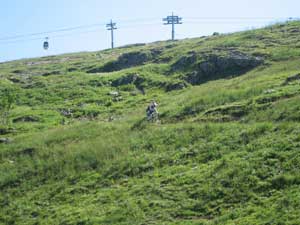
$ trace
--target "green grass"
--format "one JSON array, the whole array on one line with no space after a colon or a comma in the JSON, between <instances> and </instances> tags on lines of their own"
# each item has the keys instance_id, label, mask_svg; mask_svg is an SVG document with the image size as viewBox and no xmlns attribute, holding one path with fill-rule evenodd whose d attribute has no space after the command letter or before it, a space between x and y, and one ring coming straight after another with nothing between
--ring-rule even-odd
<instances>
[{"instance_id":1,"label":"green grass","mask_svg":"<svg viewBox=\"0 0 300 225\"><path fill-rule=\"evenodd\" d=\"M287 78L299 73L299 48L291 47L300 40L299 29L300 23L296 21L256 30L224 35L183 40L174 43L162 42L90 53L81 53L9 62L0 65L1 83L13 86L18 97L10 116L8 125L1 125L0 129L7 131L1 138L9 138L10 142L0 144L0 224L106 224L186 224L190 225L237 224L299 224L300 187L300 123L300 87L297 78L287 83ZM228 76L225 80L213 76L201 85L188 84L181 78L195 67L188 66L182 70L172 71L172 65L185 56L189 56L191 50L198 54L195 64L202 62L202 54L217 54L221 57L232 51L263 57L263 64L238 76ZM100 68L117 59L121 54L131 52L151 52L160 50L160 54L152 57L144 64L108 73L86 73L91 69ZM159 102L160 123L147 123L144 118L146 106L152 98ZM184 84L178 91L178 84Z\"/></svg>"}]
</instances>

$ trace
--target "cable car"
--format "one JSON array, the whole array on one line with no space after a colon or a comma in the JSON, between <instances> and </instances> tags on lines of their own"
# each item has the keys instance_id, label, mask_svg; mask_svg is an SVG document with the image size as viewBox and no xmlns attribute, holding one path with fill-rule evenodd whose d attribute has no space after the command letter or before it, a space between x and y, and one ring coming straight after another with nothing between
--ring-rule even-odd
<instances>
[{"instance_id":1,"label":"cable car","mask_svg":"<svg viewBox=\"0 0 300 225\"><path fill-rule=\"evenodd\" d=\"M43 47L46 51L47 49L48 51L49 45L48 39L50 38L46 37L44 43L43 42Z\"/></svg>"}]
</instances>

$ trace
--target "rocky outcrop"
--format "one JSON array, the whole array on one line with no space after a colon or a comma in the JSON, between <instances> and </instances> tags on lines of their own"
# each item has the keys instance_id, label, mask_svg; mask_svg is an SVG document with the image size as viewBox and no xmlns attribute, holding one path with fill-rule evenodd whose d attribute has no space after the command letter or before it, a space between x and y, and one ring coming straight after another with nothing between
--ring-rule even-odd
<instances>
[{"instance_id":1,"label":"rocky outcrop","mask_svg":"<svg viewBox=\"0 0 300 225\"><path fill-rule=\"evenodd\" d=\"M11 139L7 138L0 138L0 144L7 144L11 142Z\"/></svg>"},{"instance_id":2,"label":"rocky outcrop","mask_svg":"<svg viewBox=\"0 0 300 225\"><path fill-rule=\"evenodd\" d=\"M194 65L197 61L197 53L195 52L191 52L190 54L186 56L182 56L179 60L172 65L172 72L185 70Z\"/></svg>"},{"instance_id":3,"label":"rocky outcrop","mask_svg":"<svg viewBox=\"0 0 300 225\"><path fill-rule=\"evenodd\" d=\"M168 92L172 91L185 89L188 85L186 82L182 81L177 81L179 82L170 83L166 85L166 91Z\"/></svg>"},{"instance_id":4,"label":"rocky outcrop","mask_svg":"<svg viewBox=\"0 0 300 225\"><path fill-rule=\"evenodd\" d=\"M0 126L0 135L4 135L9 134L13 132L13 130L8 128L1 128Z\"/></svg>"},{"instance_id":5,"label":"rocky outcrop","mask_svg":"<svg viewBox=\"0 0 300 225\"><path fill-rule=\"evenodd\" d=\"M7 79L14 83L23 83L23 82L20 78L16 77L10 77Z\"/></svg>"},{"instance_id":6,"label":"rocky outcrop","mask_svg":"<svg viewBox=\"0 0 300 225\"><path fill-rule=\"evenodd\" d=\"M16 151L16 155L20 157L20 156L24 156L24 155L28 156L33 157L34 155L37 151L37 150L38 149L34 148L29 147L31 148L26 148L21 150L17 152Z\"/></svg>"},{"instance_id":7,"label":"rocky outcrop","mask_svg":"<svg viewBox=\"0 0 300 225\"><path fill-rule=\"evenodd\" d=\"M128 68L133 67L139 66L144 64L147 62L154 60L157 55L161 53L161 51L157 49L153 49L149 51L138 51L126 53L122 54L117 60L106 63L104 66L91 68L86 72L89 73L110 72L117 71Z\"/></svg>"},{"instance_id":8,"label":"rocky outcrop","mask_svg":"<svg viewBox=\"0 0 300 225\"><path fill-rule=\"evenodd\" d=\"M18 70L13 70L12 73L17 74L21 74L25 72L22 70L16 69Z\"/></svg>"},{"instance_id":9,"label":"rocky outcrop","mask_svg":"<svg viewBox=\"0 0 300 225\"><path fill-rule=\"evenodd\" d=\"M118 86L133 84L137 90L141 92L143 94L145 94L145 90L143 84L143 83L145 80L145 78L141 77L139 74L135 73L131 74L128 74L122 77L116 79L111 82L111 85L114 87L120 87Z\"/></svg>"},{"instance_id":10,"label":"rocky outcrop","mask_svg":"<svg viewBox=\"0 0 300 225\"><path fill-rule=\"evenodd\" d=\"M21 116L23 117L19 117L14 119L13 120L14 123L21 122L39 122L40 120L41 119L35 116Z\"/></svg>"},{"instance_id":11,"label":"rocky outcrop","mask_svg":"<svg viewBox=\"0 0 300 225\"><path fill-rule=\"evenodd\" d=\"M137 66L142 65L146 62L151 60L152 59L152 55L151 52L128 52L130 53L126 53L120 56L117 61L111 62L103 66L103 72L108 72L117 71L123 69Z\"/></svg>"},{"instance_id":12,"label":"rocky outcrop","mask_svg":"<svg viewBox=\"0 0 300 225\"><path fill-rule=\"evenodd\" d=\"M286 78L285 83L284 81L283 85L286 85L290 83L291 82L296 81L300 81L300 73L293 75Z\"/></svg>"},{"instance_id":13,"label":"rocky outcrop","mask_svg":"<svg viewBox=\"0 0 300 225\"><path fill-rule=\"evenodd\" d=\"M45 72L40 75L44 76L56 75L60 75L61 73L61 71L55 70L56 71Z\"/></svg>"},{"instance_id":14,"label":"rocky outcrop","mask_svg":"<svg viewBox=\"0 0 300 225\"><path fill-rule=\"evenodd\" d=\"M137 85L141 84L144 80L139 74L126 74L128 75L124 76L112 81L112 86L116 87L124 85L133 84Z\"/></svg>"},{"instance_id":15,"label":"rocky outcrop","mask_svg":"<svg viewBox=\"0 0 300 225\"><path fill-rule=\"evenodd\" d=\"M256 57L239 52L235 51L228 52L217 52L209 54L206 53L202 54L197 54L194 52L190 53L190 55L181 57L177 62L172 65L172 72L179 71L188 71L184 77L187 82L194 85L202 83L207 81L216 79L225 78L229 76L235 76L240 75L260 65L265 61L260 57Z\"/></svg>"},{"instance_id":16,"label":"rocky outcrop","mask_svg":"<svg viewBox=\"0 0 300 225\"><path fill-rule=\"evenodd\" d=\"M150 79L147 80L143 77L136 73L131 73L133 74L128 74L119 78L116 79L111 82L111 86L116 87L120 87L120 86L133 84L137 90L141 92L143 94L145 94L145 88L144 90L145 83L148 83L148 85L162 88L167 92L175 90L180 90L186 88L188 85L188 83L179 79L174 81L153 81Z\"/></svg>"}]
</instances>

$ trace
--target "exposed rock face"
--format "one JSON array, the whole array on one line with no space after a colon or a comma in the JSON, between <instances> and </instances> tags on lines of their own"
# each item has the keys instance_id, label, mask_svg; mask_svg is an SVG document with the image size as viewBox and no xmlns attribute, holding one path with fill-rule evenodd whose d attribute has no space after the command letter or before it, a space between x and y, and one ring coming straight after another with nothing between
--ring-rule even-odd
<instances>
[{"instance_id":1,"label":"exposed rock face","mask_svg":"<svg viewBox=\"0 0 300 225\"><path fill-rule=\"evenodd\" d=\"M24 72L24 71L17 69L19 70L13 70L12 73L19 74L25 73Z\"/></svg>"},{"instance_id":2,"label":"exposed rock face","mask_svg":"<svg viewBox=\"0 0 300 225\"><path fill-rule=\"evenodd\" d=\"M263 59L259 57L256 57L239 52L235 51L228 52L222 52L218 54L213 54L205 55L207 54L200 55L193 52L188 56L184 56L177 61L172 67L172 71L193 71L188 73L187 73L184 79L191 84L196 85L202 83L206 81L211 80L228 77L229 76L235 76L240 75L254 68L263 63Z\"/></svg>"},{"instance_id":3,"label":"exposed rock face","mask_svg":"<svg viewBox=\"0 0 300 225\"><path fill-rule=\"evenodd\" d=\"M4 135L8 134L12 132L12 130L4 128L0 128L0 135Z\"/></svg>"},{"instance_id":4,"label":"exposed rock face","mask_svg":"<svg viewBox=\"0 0 300 225\"><path fill-rule=\"evenodd\" d=\"M73 72L78 70L78 69L74 67L69 67L71 68L67 68L68 73L69 72Z\"/></svg>"},{"instance_id":5,"label":"exposed rock face","mask_svg":"<svg viewBox=\"0 0 300 225\"><path fill-rule=\"evenodd\" d=\"M13 120L14 123L21 122L38 122L41 120L37 117L33 116L21 116L23 117L19 117L14 119Z\"/></svg>"},{"instance_id":6,"label":"exposed rock face","mask_svg":"<svg viewBox=\"0 0 300 225\"><path fill-rule=\"evenodd\" d=\"M143 64L152 60L159 54L162 52L156 49L152 49L151 51L138 51L126 53L122 54L116 61L113 61L105 64L104 66L96 68L92 68L87 71L87 73L109 72L117 71L128 68L143 65Z\"/></svg>"},{"instance_id":7,"label":"exposed rock face","mask_svg":"<svg viewBox=\"0 0 300 225\"><path fill-rule=\"evenodd\" d=\"M285 82L282 84L285 85L291 82L299 80L297 81L300 81L300 73L293 75L286 78Z\"/></svg>"},{"instance_id":8,"label":"exposed rock face","mask_svg":"<svg viewBox=\"0 0 300 225\"><path fill-rule=\"evenodd\" d=\"M229 115L230 117L239 118L246 114L247 114L247 105L241 104L233 104L231 105L227 105L220 107L213 108L208 110L203 114L206 115L214 115L218 114L223 115Z\"/></svg>"},{"instance_id":9,"label":"exposed rock face","mask_svg":"<svg viewBox=\"0 0 300 225\"><path fill-rule=\"evenodd\" d=\"M120 94L118 91L110 91L108 94L113 97L117 97L121 95Z\"/></svg>"},{"instance_id":10,"label":"exposed rock face","mask_svg":"<svg viewBox=\"0 0 300 225\"><path fill-rule=\"evenodd\" d=\"M43 76L57 75L60 75L61 73L61 71L49 71L51 72L47 72L40 74Z\"/></svg>"},{"instance_id":11,"label":"exposed rock face","mask_svg":"<svg viewBox=\"0 0 300 225\"><path fill-rule=\"evenodd\" d=\"M103 72L110 72L119 70L132 67L141 65L148 61L152 60L152 56L151 52L128 52L130 53L126 53L120 56L117 61L106 64L103 68Z\"/></svg>"},{"instance_id":12,"label":"exposed rock face","mask_svg":"<svg viewBox=\"0 0 300 225\"><path fill-rule=\"evenodd\" d=\"M16 153L18 157L19 156L26 155L31 157L35 156L34 155L37 151L37 149L33 148L26 148L24 149L23 149L20 151Z\"/></svg>"},{"instance_id":13,"label":"exposed rock face","mask_svg":"<svg viewBox=\"0 0 300 225\"><path fill-rule=\"evenodd\" d=\"M196 63L197 59L197 54L196 52L192 52L190 55L186 56L182 56L176 63L172 65L172 71L184 70L190 67Z\"/></svg>"},{"instance_id":14,"label":"exposed rock face","mask_svg":"<svg viewBox=\"0 0 300 225\"><path fill-rule=\"evenodd\" d=\"M0 145L1 143L6 144L11 142L11 139L7 138L0 138Z\"/></svg>"},{"instance_id":15,"label":"exposed rock face","mask_svg":"<svg viewBox=\"0 0 300 225\"><path fill-rule=\"evenodd\" d=\"M201 75L198 75L200 74L196 71L194 71L192 72L187 74L184 78L187 82L193 85L196 85L201 83L201 78L200 80Z\"/></svg>"},{"instance_id":16,"label":"exposed rock face","mask_svg":"<svg viewBox=\"0 0 300 225\"><path fill-rule=\"evenodd\" d=\"M61 109L60 111L61 115L66 116L64 117L69 117L69 118L73 116L73 112L72 109L68 108L66 109Z\"/></svg>"},{"instance_id":17,"label":"exposed rock face","mask_svg":"<svg viewBox=\"0 0 300 225\"><path fill-rule=\"evenodd\" d=\"M175 83L169 84L166 86L166 91L170 92L168 91L180 90L186 88L188 86L186 82L182 81L180 81Z\"/></svg>"},{"instance_id":18,"label":"exposed rock face","mask_svg":"<svg viewBox=\"0 0 300 225\"><path fill-rule=\"evenodd\" d=\"M126 74L128 75L124 76L112 81L111 85L114 87L122 86L123 85L134 84L136 88L137 89L143 94L145 94L145 91L142 83L146 80L138 74Z\"/></svg>"},{"instance_id":19,"label":"exposed rock face","mask_svg":"<svg viewBox=\"0 0 300 225\"><path fill-rule=\"evenodd\" d=\"M10 77L7 79L14 83L22 83L22 80L20 78L14 77Z\"/></svg>"},{"instance_id":20,"label":"exposed rock face","mask_svg":"<svg viewBox=\"0 0 300 225\"><path fill-rule=\"evenodd\" d=\"M112 82L112 86L117 87L123 85L133 84L138 85L140 84L145 80L138 75L140 74L128 74L128 75L121 77L113 81Z\"/></svg>"}]
</instances>

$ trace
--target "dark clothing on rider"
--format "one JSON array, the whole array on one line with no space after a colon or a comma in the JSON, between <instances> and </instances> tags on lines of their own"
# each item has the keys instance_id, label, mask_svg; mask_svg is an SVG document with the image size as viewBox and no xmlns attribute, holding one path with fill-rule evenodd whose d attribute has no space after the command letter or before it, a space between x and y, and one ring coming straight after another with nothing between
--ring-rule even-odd
<instances>
[{"instance_id":1,"label":"dark clothing on rider","mask_svg":"<svg viewBox=\"0 0 300 225\"><path fill-rule=\"evenodd\" d=\"M151 104L147 107L146 111L148 119L149 119L149 118L153 113L157 112L156 108L157 104L155 102Z\"/></svg>"}]
</instances>

